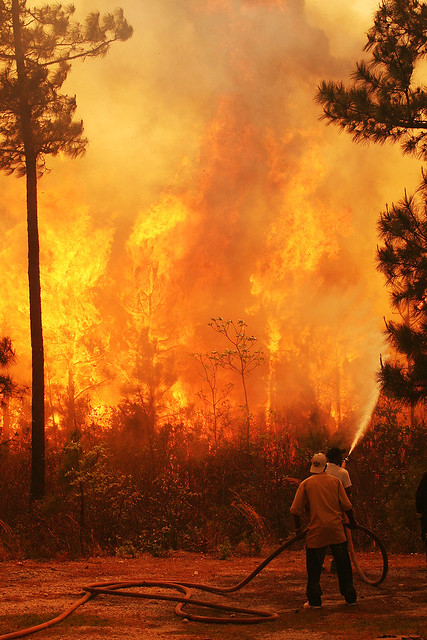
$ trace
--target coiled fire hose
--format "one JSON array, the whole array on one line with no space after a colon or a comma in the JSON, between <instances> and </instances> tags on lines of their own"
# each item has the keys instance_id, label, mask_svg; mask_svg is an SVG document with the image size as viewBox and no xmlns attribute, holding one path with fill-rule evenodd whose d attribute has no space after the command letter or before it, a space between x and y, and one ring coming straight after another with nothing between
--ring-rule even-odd
<instances>
[{"instance_id":1,"label":"coiled fire hose","mask_svg":"<svg viewBox=\"0 0 427 640\"><path fill-rule=\"evenodd\" d=\"M347 533L348 548L351 559L355 569L362 581L373 586L378 586L385 580L388 570L388 557L384 546L377 536L365 527L359 524L352 530L347 528L346 535ZM382 563L382 570L379 576L372 578L368 577L361 567L357 557L354 547L352 533L353 530L362 532L366 536L371 539L371 541L375 543L381 553Z\"/></svg>"},{"instance_id":2,"label":"coiled fire hose","mask_svg":"<svg viewBox=\"0 0 427 640\"><path fill-rule=\"evenodd\" d=\"M177 602L175 613L179 616L188 620L207 623L226 624L254 624L274 620L279 617L277 613L231 606L194 598L192 594L193 590L203 591L222 595L235 592L244 587L274 559L294 543L305 536L306 529L287 539L243 580L235 585L228 587L221 587L189 582L157 581L135 581L102 583L94 584L83 587L84 595L60 615L43 623L28 628L5 634L0 636L0 640L10 640L27 636L48 628L61 622L69 616L78 608L98 595L104 594L126 597ZM381 552L383 567L380 577L375 580L368 579L358 566L352 540L349 535L349 551L357 572L363 581L374 586L381 584L387 575L388 567L387 554L384 547L380 541L374 534L364 527L357 525L354 530L359 530L374 541ZM234 617L206 616L193 614L183 611L187 605L213 609L230 613ZM142 593L137 591L128 590L134 588L150 588L153 587L177 591L180 595L167 595L163 593L155 592Z\"/></svg>"}]
</instances>

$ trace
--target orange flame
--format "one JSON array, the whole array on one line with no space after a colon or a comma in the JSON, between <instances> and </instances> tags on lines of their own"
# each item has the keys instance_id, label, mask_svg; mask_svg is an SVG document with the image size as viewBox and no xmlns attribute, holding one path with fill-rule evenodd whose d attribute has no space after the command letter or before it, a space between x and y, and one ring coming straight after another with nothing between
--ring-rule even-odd
<instances>
[{"instance_id":1,"label":"orange flame","mask_svg":"<svg viewBox=\"0 0 427 640\"><path fill-rule=\"evenodd\" d=\"M381 347L380 331L387 295L375 270L376 213L395 192L387 190L406 165L393 150L360 148L318 122L320 113L312 98L319 80L344 74L351 60L331 57L327 40L337 42L329 10L288 0L222 0L148 3L128 2L135 37L109 54L109 58L75 66L68 85L75 92L91 143L84 160L53 159L52 172L40 181L40 207L43 313L48 373L56 407L64 394L89 397L94 415L103 416L126 396L155 407L158 424L183 408L202 408L198 393L204 382L190 352L210 353L225 348L207 326L210 317L244 318L266 356L266 365L248 381L253 415L293 411L298 404L304 417L317 404L332 429L346 421L354 428L369 396ZM24 203L14 179L1 177L5 225L0 242L0 283L3 294L2 330L13 338L21 365L16 375L29 382L29 344ZM234 376L221 370L218 380L219 389L235 384L227 399L238 415L241 399ZM357 51L362 35L357 31L345 35ZM57 423L61 414L52 407ZM350 15L357 11L348 1Z\"/></svg>"}]
</instances>

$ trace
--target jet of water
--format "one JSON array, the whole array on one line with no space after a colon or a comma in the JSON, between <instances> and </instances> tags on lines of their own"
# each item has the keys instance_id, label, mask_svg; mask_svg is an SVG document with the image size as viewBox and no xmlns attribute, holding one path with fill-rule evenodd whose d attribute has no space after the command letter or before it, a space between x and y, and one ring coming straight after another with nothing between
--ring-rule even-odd
<instances>
[{"instance_id":1,"label":"jet of water","mask_svg":"<svg viewBox=\"0 0 427 640\"><path fill-rule=\"evenodd\" d=\"M379 395L379 390L377 385L370 397L366 407L363 415L360 421L359 426L356 432L348 454L350 455L364 434L367 427L370 421L377 404Z\"/></svg>"}]
</instances>

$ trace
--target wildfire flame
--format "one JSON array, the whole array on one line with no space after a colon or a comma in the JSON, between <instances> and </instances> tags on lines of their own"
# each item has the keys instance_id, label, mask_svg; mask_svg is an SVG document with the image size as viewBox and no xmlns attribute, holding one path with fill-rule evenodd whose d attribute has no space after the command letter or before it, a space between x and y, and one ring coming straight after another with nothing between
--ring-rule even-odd
<instances>
[{"instance_id":1,"label":"wildfire flame","mask_svg":"<svg viewBox=\"0 0 427 640\"><path fill-rule=\"evenodd\" d=\"M55 159L48 162L53 171L40 180L39 204L44 332L54 420L64 414L63 393L70 399L88 395L94 416L104 415L103 408L131 397L146 407L155 406L156 420L170 419L171 412L198 404L198 392L203 382L190 352L209 353L224 346L207 326L210 317L244 318L266 356L265 364L248 380L252 414L261 415L302 407L302 416L319 405L334 429L345 421L363 431L363 411L371 412L370 392L381 349L381 321L388 301L383 282L375 270L376 217L386 201L398 194L395 177L409 164L392 148L360 147L318 121L320 113L312 98L322 78L343 78L359 54L377 2L344 3L353 20L346 22L345 44L336 36L343 26L333 24L333 9L344 13L343 3L301 3L297 0L197 0L179 3L164 0L148 3L130 0L125 9L136 34L130 41L111 50L107 59L76 63L65 90L75 94L91 145L82 160ZM2 333L12 336L20 365L15 374L28 384L30 362L23 183L2 175L3 232L0 238L0 282L2 294ZM235 384L227 399L236 408L243 404L235 378L223 371L219 384ZM111 10L117 2L104 0L102 10Z\"/></svg>"}]
</instances>

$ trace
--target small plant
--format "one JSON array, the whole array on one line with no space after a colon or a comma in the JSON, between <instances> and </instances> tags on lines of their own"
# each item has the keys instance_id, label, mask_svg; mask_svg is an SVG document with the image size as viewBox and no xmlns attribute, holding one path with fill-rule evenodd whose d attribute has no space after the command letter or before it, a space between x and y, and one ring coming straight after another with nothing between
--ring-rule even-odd
<instances>
[{"instance_id":1,"label":"small plant","mask_svg":"<svg viewBox=\"0 0 427 640\"><path fill-rule=\"evenodd\" d=\"M122 558L135 558L137 555L137 551L132 542L127 541L125 542L124 542L116 548L116 555Z\"/></svg>"},{"instance_id":2,"label":"small plant","mask_svg":"<svg viewBox=\"0 0 427 640\"><path fill-rule=\"evenodd\" d=\"M230 542L228 538L226 537L222 543L221 543L217 546L217 550L219 555L219 559L224 560L226 560L230 558L232 554L232 550Z\"/></svg>"},{"instance_id":3,"label":"small plant","mask_svg":"<svg viewBox=\"0 0 427 640\"><path fill-rule=\"evenodd\" d=\"M250 551L252 556L258 557L261 555L262 549L262 541L261 537L258 532L253 532L255 533L250 534L248 538L248 542Z\"/></svg>"},{"instance_id":4,"label":"small plant","mask_svg":"<svg viewBox=\"0 0 427 640\"><path fill-rule=\"evenodd\" d=\"M153 544L150 548L150 554L155 558L163 558L168 556L169 554L169 550L165 549L164 545L158 544Z\"/></svg>"},{"instance_id":5,"label":"small plant","mask_svg":"<svg viewBox=\"0 0 427 640\"><path fill-rule=\"evenodd\" d=\"M251 421L248 399L247 384L247 377L251 372L265 361L264 355L261 349L256 349L257 338L252 335L247 335L247 324L242 320L238 320L236 323L231 320L225 320L221 317L216 318L212 318L208 325L215 331L225 337L227 342L230 346L220 353L212 350L210 358L212 362L217 364L223 368L237 373L241 380L244 397L244 406L246 417L246 445L249 449Z\"/></svg>"}]
</instances>

